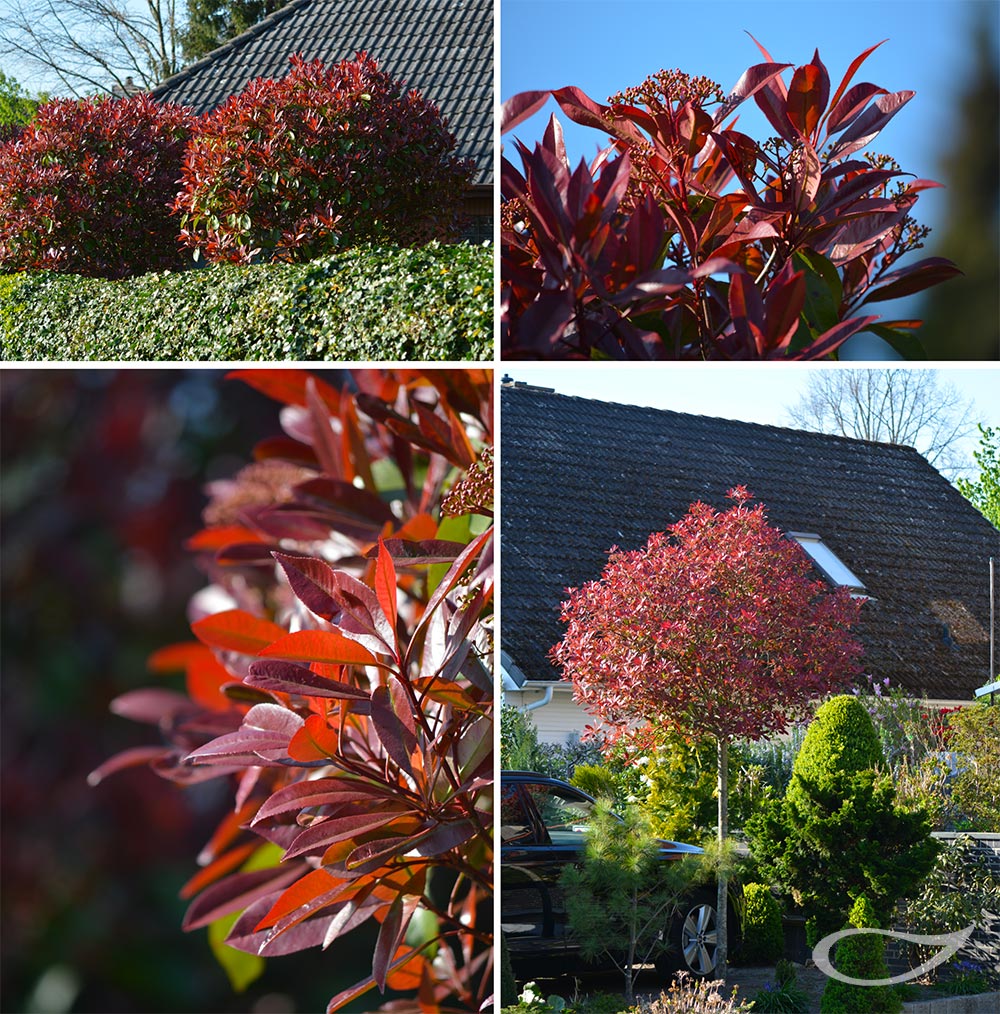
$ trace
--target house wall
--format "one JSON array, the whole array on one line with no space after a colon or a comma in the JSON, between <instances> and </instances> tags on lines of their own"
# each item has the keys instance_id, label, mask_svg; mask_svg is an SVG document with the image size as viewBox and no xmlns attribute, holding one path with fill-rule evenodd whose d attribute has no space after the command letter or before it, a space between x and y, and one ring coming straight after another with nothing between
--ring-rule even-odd
<instances>
[{"instance_id":1,"label":"house wall","mask_svg":"<svg viewBox=\"0 0 1000 1014\"><path fill-rule=\"evenodd\" d=\"M529 716L533 721L538 732L539 742L564 744L568 736L581 733L585 726L594 723L594 719L575 703L569 686L554 686L551 703L528 712ZM505 703L523 710L525 706L543 699L545 689L533 687L519 692L505 692L504 699Z\"/></svg>"}]
</instances>

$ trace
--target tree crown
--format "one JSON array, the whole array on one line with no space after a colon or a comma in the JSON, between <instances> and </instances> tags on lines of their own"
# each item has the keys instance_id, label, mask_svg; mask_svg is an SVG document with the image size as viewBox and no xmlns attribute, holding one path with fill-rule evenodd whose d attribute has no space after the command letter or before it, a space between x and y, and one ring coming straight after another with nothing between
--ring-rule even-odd
<instances>
[{"instance_id":1,"label":"tree crown","mask_svg":"<svg viewBox=\"0 0 1000 1014\"><path fill-rule=\"evenodd\" d=\"M655 723L721 739L756 738L783 731L816 697L846 686L859 672L860 643L849 633L861 606L844 588L833 590L814 577L806 554L767 521L764 506L750 506L751 494L742 486L728 493L736 504L722 513L703 503L695 503L686 516L663 532L653 533L644 548L628 552L613 547L602 577L570 592L561 613L568 630L551 655L573 682L576 698L610 726L613 736L633 735Z\"/></svg>"}]
</instances>

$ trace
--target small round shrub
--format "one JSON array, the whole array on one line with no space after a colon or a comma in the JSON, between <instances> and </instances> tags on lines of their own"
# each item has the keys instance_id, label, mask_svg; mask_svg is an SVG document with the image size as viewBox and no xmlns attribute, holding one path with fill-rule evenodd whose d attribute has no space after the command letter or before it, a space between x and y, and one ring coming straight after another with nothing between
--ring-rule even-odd
<instances>
[{"instance_id":1,"label":"small round shrub","mask_svg":"<svg viewBox=\"0 0 1000 1014\"><path fill-rule=\"evenodd\" d=\"M182 267L186 260L177 244L177 222L169 210L176 193L185 146L195 119L190 112L178 106L158 104L144 94L122 99L53 100L40 107L33 122L0 146L0 268L7 271L46 269L94 277L121 278L156 270Z\"/></svg>"},{"instance_id":2,"label":"small round shrub","mask_svg":"<svg viewBox=\"0 0 1000 1014\"><path fill-rule=\"evenodd\" d=\"M784 938L780 908L769 887L760 883L746 883L743 889L745 907L743 919L743 941L740 957L741 963L749 965L761 964L768 965L775 963L782 955L784 948Z\"/></svg>"},{"instance_id":3,"label":"small round shrub","mask_svg":"<svg viewBox=\"0 0 1000 1014\"><path fill-rule=\"evenodd\" d=\"M361 52L354 59L330 66L292 56L290 73L281 80L256 79L202 121L184 160L183 188L176 201L182 241L213 262L247 263L258 260L306 261L340 247L367 241L416 246L434 239L457 239L463 195L472 164L453 155L455 140L434 105L378 69L376 62Z\"/></svg>"},{"instance_id":4,"label":"small round shrub","mask_svg":"<svg viewBox=\"0 0 1000 1014\"><path fill-rule=\"evenodd\" d=\"M902 1008L902 1002L890 985L868 986L855 985L830 977L825 986L820 1007L822 1014L894 1014ZM835 962L836 969L848 977L869 980L888 979L889 973L885 959L885 939L882 935L869 933L846 937L837 944ZM879 928L879 921L871 904L862 894L854 903L849 918L849 925L856 928Z\"/></svg>"}]
</instances>

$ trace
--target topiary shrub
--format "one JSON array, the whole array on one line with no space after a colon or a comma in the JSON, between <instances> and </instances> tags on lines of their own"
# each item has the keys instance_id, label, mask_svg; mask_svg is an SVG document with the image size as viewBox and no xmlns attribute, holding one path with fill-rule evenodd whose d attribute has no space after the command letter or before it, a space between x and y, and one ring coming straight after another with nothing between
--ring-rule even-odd
<instances>
[{"instance_id":1,"label":"topiary shrub","mask_svg":"<svg viewBox=\"0 0 1000 1014\"><path fill-rule=\"evenodd\" d=\"M780 959L784 949L784 938L780 908L769 887L764 884L751 882L744 885L743 941L740 957L741 964L752 965L759 964L770 965Z\"/></svg>"},{"instance_id":2,"label":"topiary shrub","mask_svg":"<svg viewBox=\"0 0 1000 1014\"><path fill-rule=\"evenodd\" d=\"M914 891L933 866L940 846L930 837L930 822L924 810L907 811L896 805L894 784L875 770L884 760L870 716L856 696L833 697L818 710L794 764L792 778L783 800L767 805L747 823L746 830L764 876L782 887L811 914L807 928L810 944L842 927L855 900L864 893L879 919L887 924L898 899Z\"/></svg>"},{"instance_id":3,"label":"topiary shrub","mask_svg":"<svg viewBox=\"0 0 1000 1014\"><path fill-rule=\"evenodd\" d=\"M823 1014L894 1014L902 1008L902 1002L890 985L867 986L855 985L830 977L827 982L822 996L820 1009ZM850 936L840 941L836 950L836 969L851 978L874 980L890 978L885 959L885 939L882 935L869 933ZM849 925L857 928L879 928L880 924L873 907L864 894L857 898L850 912Z\"/></svg>"},{"instance_id":4,"label":"topiary shrub","mask_svg":"<svg viewBox=\"0 0 1000 1014\"><path fill-rule=\"evenodd\" d=\"M40 107L33 122L0 146L0 270L46 269L94 277L123 278L153 270L182 267L187 259L177 247L177 225L168 208L175 196L186 142L196 118L182 107L158 104L143 94L124 99L53 100Z\"/></svg>"},{"instance_id":5,"label":"topiary shrub","mask_svg":"<svg viewBox=\"0 0 1000 1014\"><path fill-rule=\"evenodd\" d=\"M376 62L362 52L354 59L329 67L292 56L290 73L282 80L256 79L202 121L185 158L181 191L174 206L181 216L181 240L211 261L308 260L342 246L370 240L413 247L434 239L458 238L462 196L472 165L454 156L455 140L434 105L378 69Z\"/></svg>"}]
</instances>

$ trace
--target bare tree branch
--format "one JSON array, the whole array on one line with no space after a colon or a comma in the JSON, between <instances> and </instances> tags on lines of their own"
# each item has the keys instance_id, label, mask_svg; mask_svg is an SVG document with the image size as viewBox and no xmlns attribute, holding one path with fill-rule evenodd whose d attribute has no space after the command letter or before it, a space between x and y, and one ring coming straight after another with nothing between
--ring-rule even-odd
<instances>
[{"instance_id":1,"label":"bare tree branch","mask_svg":"<svg viewBox=\"0 0 1000 1014\"><path fill-rule=\"evenodd\" d=\"M787 410L791 421L808 430L913 447L950 480L968 469L970 464L957 444L974 433L971 401L965 400L953 386L941 384L934 370L898 369L853 369L819 370L811 373L807 390L797 405Z\"/></svg>"},{"instance_id":2,"label":"bare tree branch","mask_svg":"<svg viewBox=\"0 0 1000 1014\"><path fill-rule=\"evenodd\" d=\"M179 38L183 25L178 22L177 0L146 0L141 6L127 0L0 0L0 56L16 56L20 61L59 79L69 94L79 95L128 89L130 85L148 90L179 69Z\"/></svg>"}]
</instances>

